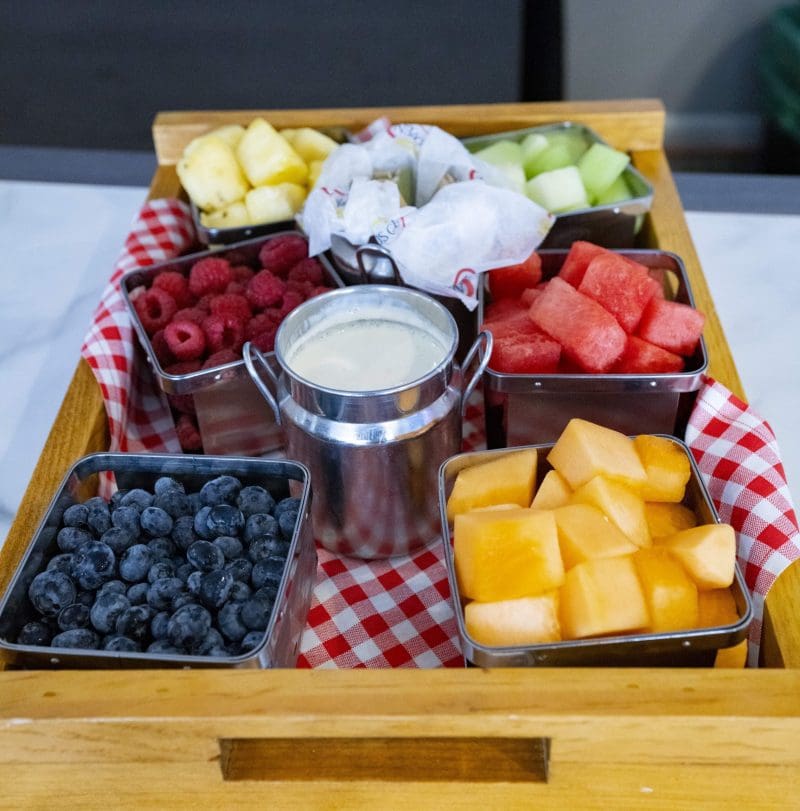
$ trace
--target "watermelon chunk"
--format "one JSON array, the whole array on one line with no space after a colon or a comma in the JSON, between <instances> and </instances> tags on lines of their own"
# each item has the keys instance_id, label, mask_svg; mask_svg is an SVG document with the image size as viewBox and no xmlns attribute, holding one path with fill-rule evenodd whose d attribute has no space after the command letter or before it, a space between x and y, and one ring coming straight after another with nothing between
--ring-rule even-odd
<instances>
[{"instance_id":1,"label":"watermelon chunk","mask_svg":"<svg viewBox=\"0 0 800 811\"><path fill-rule=\"evenodd\" d=\"M630 334L634 332L642 316L645 306L656 293L659 287L658 282L651 278L646 267L614 253L607 253L596 256L589 264L579 285L578 290L598 302L615 317L626 333Z\"/></svg>"},{"instance_id":2,"label":"watermelon chunk","mask_svg":"<svg viewBox=\"0 0 800 811\"><path fill-rule=\"evenodd\" d=\"M670 352L686 356L693 354L699 342L705 319L703 314L686 304L653 297L645 309L637 333L643 339Z\"/></svg>"},{"instance_id":3,"label":"watermelon chunk","mask_svg":"<svg viewBox=\"0 0 800 811\"><path fill-rule=\"evenodd\" d=\"M546 283L532 288L528 288L524 290L520 297L520 303L526 307L526 310L541 293Z\"/></svg>"},{"instance_id":4,"label":"watermelon chunk","mask_svg":"<svg viewBox=\"0 0 800 811\"><path fill-rule=\"evenodd\" d=\"M613 368L614 372L621 373L650 374L680 372L684 369L684 360L679 356L646 341L638 337L629 335L623 355Z\"/></svg>"},{"instance_id":5,"label":"watermelon chunk","mask_svg":"<svg viewBox=\"0 0 800 811\"><path fill-rule=\"evenodd\" d=\"M622 355L626 342L626 335L613 316L594 300L581 293L561 278L555 276L530 307L529 313L532 322L548 335L559 342L566 356L586 372L603 372L609 370Z\"/></svg>"},{"instance_id":6,"label":"watermelon chunk","mask_svg":"<svg viewBox=\"0 0 800 811\"><path fill-rule=\"evenodd\" d=\"M534 287L541 281L542 273L540 256L534 251L525 261L519 264L489 271L489 286L493 299L518 298L525 289Z\"/></svg>"},{"instance_id":7,"label":"watermelon chunk","mask_svg":"<svg viewBox=\"0 0 800 811\"><path fill-rule=\"evenodd\" d=\"M560 344L537 330L529 334L512 334L498 335L493 333L495 338L489 365L496 372L511 374L523 374L554 373L557 369L562 350Z\"/></svg>"},{"instance_id":8,"label":"watermelon chunk","mask_svg":"<svg viewBox=\"0 0 800 811\"><path fill-rule=\"evenodd\" d=\"M519 315L521 313L527 314L527 308L519 301L511 299L503 299L499 301L494 301L486 306L484 316L484 321L487 322L498 320L502 320Z\"/></svg>"},{"instance_id":9,"label":"watermelon chunk","mask_svg":"<svg viewBox=\"0 0 800 811\"><path fill-rule=\"evenodd\" d=\"M577 289L589 264L597 256L610 253L607 249L586 241L576 241L572 244L558 275Z\"/></svg>"},{"instance_id":10,"label":"watermelon chunk","mask_svg":"<svg viewBox=\"0 0 800 811\"><path fill-rule=\"evenodd\" d=\"M495 340L510 335L528 335L542 332L533 324L528 314L527 310L521 310L516 314L511 314L504 318L496 318L492 320L484 322L481 329L491 331Z\"/></svg>"}]
</instances>

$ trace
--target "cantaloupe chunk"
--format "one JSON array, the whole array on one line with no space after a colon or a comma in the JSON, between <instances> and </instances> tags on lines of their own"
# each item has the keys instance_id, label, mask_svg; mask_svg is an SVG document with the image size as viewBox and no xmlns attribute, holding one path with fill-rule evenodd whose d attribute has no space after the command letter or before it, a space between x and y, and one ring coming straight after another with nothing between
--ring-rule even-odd
<instances>
[{"instance_id":1,"label":"cantaloupe chunk","mask_svg":"<svg viewBox=\"0 0 800 811\"><path fill-rule=\"evenodd\" d=\"M559 593L559 613L563 639L575 639L599 635L634 631L648 626L650 622L644 595L631 556L587 560L566 572L565 582Z\"/></svg>"},{"instance_id":2,"label":"cantaloupe chunk","mask_svg":"<svg viewBox=\"0 0 800 811\"><path fill-rule=\"evenodd\" d=\"M460 470L454 483L453 489L447 501L447 515L450 522L458 514L477 507L506 503L514 503L521 507L528 507L531 502L536 479L537 459L537 449L527 449L501 455L486 462L482 462Z\"/></svg>"},{"instance_id":3,"label":"cantaloupe chunk","mask_svg":"<svg viewBox=\"0 0 800 811\"><path fill-rule=\"evenodd\" d=\"M554 510L562 559L567 570L588 559L633 554L638 548L597 508L589 504L572 504Z\"/></svg>"},{"instance_id":4,"label":"cantaloupe chunk","mask_svg":"<svg viewBox=\"0 0 800 811\"><path fill-rule=\"evenodd\" d=\"M680 564L672 558L667 550L659 547L638 550L633 558L648 608L650 623L647 630L653 632L662 632L693 629L696 625L698 617L698 591L696 586Z\"/></svg>"},{"instance_id":5,"label":"cantaloupe chunk","mask_svg":"<svg viewBox=\"0 0 800 811\"><path fill-rule=\"evenodd\" d=\"M634 488L641 487L647 480L647 475L631 439L620 432L574 417L569 422L548 455L547 460L565 479L572 489L576 489L598 475L620 481Z\"/></svg>"},{"instance_id":6,"label":"cantaloupe chunk","mask_svg":"<svg viewBox=\"0 0 800 811\"><path fill-rule=\"evenodd\" d=\"M545 595L492 602L480 602L474 601L467 604L464 610L465 625L468 634L477 643L490 646L511 646L526 645L561 641L561 635L558 611L557 592L553 591Z\"/></svg>"},{"instance_id":7,"label":"cantaloupe chunk","mask_svg":"<svg viewBox=\"0 0 800 811\"><path fill-rule=\"evenodd\" d=\"M560 554L555 520L552 512L527 509L518 510L474 511L456 515L454 529L454 558L460 596L484 602L513 599L526 596L537 596L560 586L564 578L564 569Z\"/></svg>"},{"instance_id":8,"label":"cantaloupe chunk","mask_svg":"<svg viewBox=\"0 0 800 811\"><path fill-rule=\"evenodd\" d=\"M736 550L736 540L733 528L726 524L706 524L679 532L673 535L658 539L657 544L664 547L681 563L700 590L718 589L730 586L733 582Z\"/></svg>"},{"instance_id":9,"label":"cantaloupe chunk","mask_svg":"<svg viewBox=\"0 0 800 811\"><path fill-rule=\"evenodd\" d=\"M691 509L681 504L662 502L645 502L645 514L649 530L653 539L668 536L697 525L697 517Z\"/></svg>"},{"instance_id":10,"label":"cantaloupe chunk","mask_svg":"<svg viewBox=\"0 0 800 811\"><path fill-rule=\"evenodd\" d=\"M737 624L740 618L733 594L729 588L699 591L699 607L697 627L719 627ZM747 638L735 645L718 650L715 658L714 667L721 668L742 668L746 665L748 649Z\"/></svg>"},{"instance_id":11,"label":"cantaloupe chunk","mask_svg":"<svg viewBox=\"0 0 800 811\"><path fill-rule=\"evenodd\" d=\"M647 474L647 482L642 486L641 495L647 501L680 503L684 497L686 485L691 475L691 468L689 459L681 446L665 437L649 435L640 435L633 438L634 445Z\"/></svg>"},{"instance_id":12,"label":"cantaloupe chunk","mask_svg":"<svg viewBox=\"0 0 800 811\"><path fill-rule=\"evenodd\" d=\"M574 491L572 498L573 503L584 503L594 505L615 524L625 536L640 548L650 546L652 542L645 515L644 502L638 494L619 482L601 475L595 477Z\"/></svg>"},{"instance_id":13,"label":"cantaloupe chunk","mask_svg":"<svg viewBox=\"0 0 800 811\"><path fill-rule=\"evenodd\" d=\"M569 501L572 494L572 491L564 478L555 470L551 470L546 474L538 488L530 506L536 509L554 509L566 505Z\"/></svg>"}]
</instances>

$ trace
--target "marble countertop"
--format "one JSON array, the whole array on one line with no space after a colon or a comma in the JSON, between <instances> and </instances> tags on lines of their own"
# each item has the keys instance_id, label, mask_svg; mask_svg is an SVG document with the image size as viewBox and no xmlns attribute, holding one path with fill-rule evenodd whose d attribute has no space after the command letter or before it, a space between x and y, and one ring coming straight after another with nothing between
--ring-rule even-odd
<instances>
[{"instance_id":1,"label":"marble countertop","mask_svg":"<svg viewBox=\"0 0 800 811\"><path fill-rule=\"evenodd\" d=\"M0 239L5 255L0 302L0 379L3 383L0 411L0 545L5 538L75 368L87 326L135 214L147 195L144 187L0 180ZM795 257L800 241L800 213L782 214L775 211L796 211L796 198L787 206L775 206L775 195L763 194L767 214L746 214L736 211L736 201L728 194L719 197L719 211L692 211L691 200L700 198L703 208L716 205L707 196L695 197L697 177L687 182L687 221L750 403L770 422L778 437L790 486L797 493L800 486L800 433L794 424L800 398L800 317L800 278Z\"/></svg>"}]
</instances>

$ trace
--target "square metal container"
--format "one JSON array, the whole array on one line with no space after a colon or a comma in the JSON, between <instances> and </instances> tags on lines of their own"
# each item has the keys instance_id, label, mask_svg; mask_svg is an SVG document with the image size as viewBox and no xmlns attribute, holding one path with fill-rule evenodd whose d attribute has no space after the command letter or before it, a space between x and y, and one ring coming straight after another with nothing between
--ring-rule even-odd
<instances>
[{"instance_id":1,"label":"square metal container","mask_svg":"<svg viewBox=\"0 0 800 811\"><path fill-rule=\"evenodd\" d=\"M0 603L0 655L10 665L37 668L64 667L73 668L219 667L275 668L295 666L316 579L317 558L310 519L311 489L309 470L297 462L246 458L153 454L95 453L79 459L65 476L21 560ZM84 501L96 494L99 475L110 472L118 489L151 488L161 475L172 476L185 484L188 490L198 489L205 481L223 474L237 476L245 486L258 484L283 497L295 496L301 499L298 517L272 614L261 643L252 651L238 656L218 657L68 649L23 645L14 642L23 624L38 617L27 596L30 583L53 555L59 552L56 539L64 509L75 500Z\"/></svg>"},{"instance_id":2,"label":"square metal container","mask_svg":"<svg viewBox=\"0 0 800 811\"><path fill-rule=\"evenodd\" d=\"M458 454L445 461L439 469L439 493L442 531L449 582L463 654L469 664L484 667L583 666L684 666L689 667L712 666L717 649L733 646L746 638L753 612L752 601L737 562L732 588L739 619L731 625L661 633L637 633L514 647L497 647L482 645L471 638L467 632L454 564L452 529L447 520L446 504L458 471L473 465L499 458L521 448L506 449ZM683 450L690 462L691 474L683 503L695 511L699 524L721 523L688 447L678 439L669 435L670 440ZM545 459L553 443L527 446L538 450L537 488L551 467Z\"/></svg>"},{"instance_id":3,"label":"square metal container","mask_svg":"<svg viewBox=\"0 0 800 811\"><path fill-rule=\"evenodd\" d=\"M629 164L622 174L633 194L630 199L556 215L553 226L542 244L541 248L568 248L574 241L581 240L590 241L608 248L630 248L634 246L636 236L643 217L651 208L653 196L653 187L641 173ZM571 122L554 124L462 139L469 152L475 152L501 140L521 141L529 133L545 134L569 129L582 133L589 144L598 143L608 145L597 133L584 125Z\"/></svg>"},{"instance_id":4,"label":"square metal container","mask_svg":"<svg viewBox=\"0 0 800 811\"><path fill-rule=\"evenodd\" d=\"M280 447L283 443L282 433L275 423L271 412L252 382L241 359L226 364L181 375L167 374L154 352L149 338L132 303L132 294L139 286L149 286L154 277L163 271L177 271L187 277L194 263L209 256L228 259L233 263L257 267L259 249L273 238L289 234L304 236L295 230L283 230L272 234L214 250L207 250L131 271L123 275L120 281L120 288L140 343L161 389L169 395L193 395L205 453L231 455L257 455ZM319 256L326 284L333 288L344 287L343 282L326 257Z\"/></svg>"},{"instance_id":5,"label":"square metal container","mask_svg":"<svg viewBox=\"0 0 800 811\"><path fill-rule=\"evenodd\" d=\"M487 367L483 377L487 447L495 448L555 441L572 417L579 417L628 434L659 433L681 435L693 401L693 393L699 389L709 363L703 337L682 372L651 374L624 374L556 373L532 375L499 373ZM695 306L683 261L673 253L656 250L619 251L619 253L649 268L663 270L662 278L675 301ZM564 250L541 250L543 279L547 280L558 274L568 252ZM481 324L489 294L484 285L480 290L479 311Z\"/></svg>"}]
</instances>

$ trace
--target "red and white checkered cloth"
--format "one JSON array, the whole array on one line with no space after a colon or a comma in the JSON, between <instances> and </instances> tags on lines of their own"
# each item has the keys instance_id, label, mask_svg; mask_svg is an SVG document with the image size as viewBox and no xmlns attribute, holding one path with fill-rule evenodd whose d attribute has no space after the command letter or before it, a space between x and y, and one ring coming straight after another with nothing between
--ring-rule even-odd
<instances>
[{"instance_id":1,"label":"red and white checkered cloth","mask_svg":"<svg viewBox=\"0 0 800 811\"><path fill-rule=\"evenodd\" d=\"M440 543L409 556L378 561L363 561L338 557L322 548L311 609L301 643L299 667L412 667L463 666L442 549ZM800 555L800 536L774 434L762 419L718 383L708 379L699 392L686 437L721 516L737 530L740 564L754 598L756 618L751 637L750 664L757 663L764 597L775 576ZM124 271L173 258L195 245L189 209L179 201L159 200L146 204L135 223L100 304L82 350L101 387L109 419L112 450L177 452L179 447L169 409L140 353L135 352L133 331L119 289L119 278ZM468 451L483 446L482 410L470 405L464 427L464 446Z\"/></svg>"}]
</instances>

